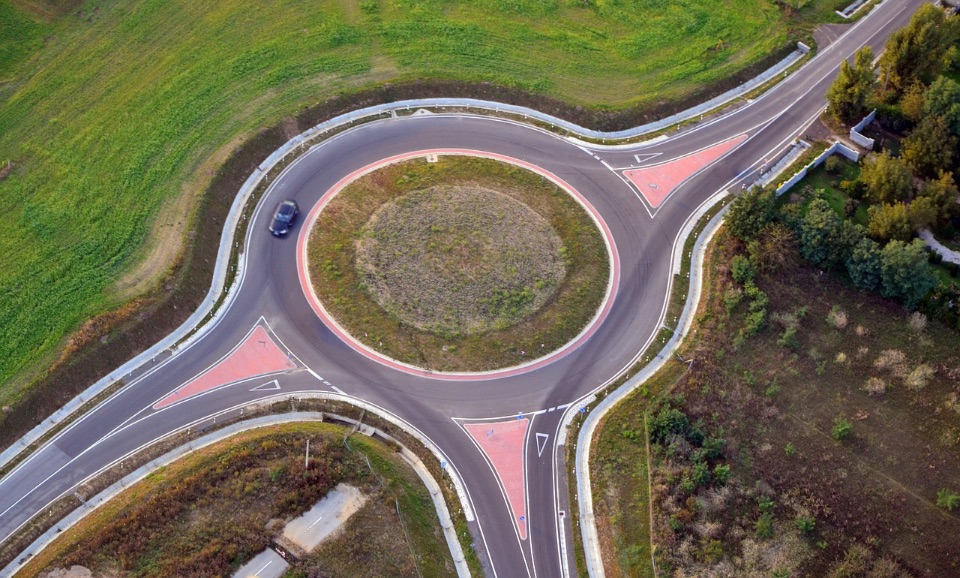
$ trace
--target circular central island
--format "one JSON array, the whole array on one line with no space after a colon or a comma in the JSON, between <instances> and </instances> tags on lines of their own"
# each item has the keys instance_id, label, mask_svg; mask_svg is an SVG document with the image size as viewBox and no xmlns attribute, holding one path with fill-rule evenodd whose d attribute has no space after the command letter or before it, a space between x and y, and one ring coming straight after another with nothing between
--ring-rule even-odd
<instances>
[{"instance_id":1,"label":"circular central island","mask_svg":"<svg viewBox=\"0 0 960 578\"><path fill-rule=\"evenodd\" d=\"M473 156L444 154L386 163L363 172L327 193L307 221L305 256L306 291L321 307L321 316L367 352L410 367L433 373L477 374L525 365L563 349L594 323L610 290L611 250L594 213L574 192L541 174L509 162Z\"/></svg>"}]
</instances>

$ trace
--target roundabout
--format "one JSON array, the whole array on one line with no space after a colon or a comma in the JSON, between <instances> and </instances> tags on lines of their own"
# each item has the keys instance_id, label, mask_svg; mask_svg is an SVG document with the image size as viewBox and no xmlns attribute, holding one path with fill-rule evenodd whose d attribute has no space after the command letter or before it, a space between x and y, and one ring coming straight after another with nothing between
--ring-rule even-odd
<instances>
[{"instance_id":1,"label":"roundabout","mask_svg":"<svg viewBox=\"0 0 960 578\"><path fill-rule=\"evenodd\" d=\"M540 368L577 348L600 326L615 296L620 264L615 242L598 212L580 192L546 170L507 156L438 150L423 154L412 154L368 166L326 192L310 213L298 241L298 268L302 290L318 316L356 351L387 366L434 379L494 379Z\"/></svg>"},{"instance_id":2,"label":"roundabout","mask_svg":"<svg viewBox=\"0 0 960 578\"><path fill-rule=\"evenodd\" d=\"M566 480L567 426L607 386L632 367L661 331L679 329L665 314L689 224L722 194L754 182L763 164L786 149L822 111L823 95L841 61L866 42L875 46L908 17L915 2L886 0L795 74L758 98L728 114L674 132L654 142L608 148L577 141L522 122L460 112L380 116L324 139L268 178L270 183L252 214L243 240L224 235L227 259L232 247L241 254L235 283L226 289L229 297L201 331L158 359L147 359L122 389L57 435L0 481L0 540L6 540L55 500L71 494L95 473L119 463L144 446L183 430L212 428L218 419L239 418L250 404L282 402L293 407L299 397L320 396L356 404L400 424L434 451L447 484L456 487L467 528L460 541L474 545L487 576L566 576L577 573L573 552L574 512L579 510ZM387 356L350 335L317 297L309 269L308 232L332 197L350 183L380 168L415 158L464 154L507 162L539 174L577 200L601 234L609 269L600 300L587 311L587 321L548 355L508 360L495 370L440 372ZM275 239L268 230L272 207L287 197L311 209L293 238ZM548 309L571 273L565 268L556 293L543 292L540 312ZM258 182L281 155L264 164L252 180ZM538 275L547 287L552 269L549 261ZM241 202L232 218L241 223ZM519 310L508 322L528 315ZM359 224L369 224L373 209ZM287 147L295 151L303 138Z\"/></svg>"}]
</instances>

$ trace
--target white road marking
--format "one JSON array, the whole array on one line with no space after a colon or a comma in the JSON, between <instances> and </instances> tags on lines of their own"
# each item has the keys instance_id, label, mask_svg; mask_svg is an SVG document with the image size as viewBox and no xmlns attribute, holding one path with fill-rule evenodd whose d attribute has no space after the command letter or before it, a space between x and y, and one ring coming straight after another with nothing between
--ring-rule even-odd
<instances>
[{"instance_id":1,"label":"white road marking","mask_svg":"<svg viewBox=\"0 0 960 578\"><path fill-rule=\"evenodd\" d=\"M542 453L546 445L549 435L544 433L536 433L536 437L538 453L538 457L542 457Z\"/></svg>"},{"instance_id":2,"label":"white road marking","mask_svg":"<svg viewBox=\"0 0 960 578\"><path fill-rule=\"evenodd\" d=\"M273 560L271 560L256 572L257 577L258 576L263 573L264 570L272 564Z\"/></svg>"},{"instance_id":3,"label":"white road marking","mask_svg":"<svg viewBox=\"0 0 960 578\"><path fill-rule=\"evenodd\" d=\"M250 390L251 392L260 391L271 391L280 390L281 388L277 380L272 380L272 381L265 383L254 388Z\"/></svg>"}]
</instances>

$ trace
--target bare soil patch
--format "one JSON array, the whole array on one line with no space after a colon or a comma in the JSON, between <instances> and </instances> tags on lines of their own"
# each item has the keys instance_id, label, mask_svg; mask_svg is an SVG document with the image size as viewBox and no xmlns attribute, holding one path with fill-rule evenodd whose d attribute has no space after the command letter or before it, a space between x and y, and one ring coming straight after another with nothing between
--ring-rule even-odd
<instances>
[{"instance_id":1,"label":"bare soil patch","mask_svg":"<svg viewBox=\"0 0 960 578\"><path fill-rule=\"evenodd\" d=\"M508 195L485 189L461 187L436 187L428 190L411 192L380 207L364 228L356 245L357 266L361 280L376 302L392 315L421 331L456 336L506 328L534 313L545 304L564 277L565 267L561 253L562 243L550 225L534 211Z\"/></svg>"},{"instance_id":2,"label":"bare soil patch","mask_svg":"<svg viewBox=\"0 0 960 578\"><path fill-rule=\"evenodd\" d=\"M351 183L326 205L310 235L308 254L311 281L326 309L353 337L388 357L435 371L482 371L517 365L558 349L575 337L594 316L604 296L609 274L609 259L603 238L588 213L568 193L533 172L493 160L445 155L433 164L421 159L384 167Z\"/></svg>"}]
</instances>

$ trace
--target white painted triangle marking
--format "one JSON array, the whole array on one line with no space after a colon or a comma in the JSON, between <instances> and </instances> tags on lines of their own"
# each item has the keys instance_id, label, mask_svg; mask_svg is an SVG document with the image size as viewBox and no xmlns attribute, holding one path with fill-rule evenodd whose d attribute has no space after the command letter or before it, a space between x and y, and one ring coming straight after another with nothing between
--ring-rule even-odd
<instances>
[{"instance_id":1,"label":"white painted triangle marking","mask_svg":"<svg viewBox=\"0 0 960 578\"><path fill-rule=\"evenodd\" d=\"M249 391L265 391L280 390L281 388L277 380L273 380L271 381L256 387Z\"/></svg>"},{"instance_id":2,"label":"white painted triangle marking","mask_svg":"<svg viewBox=\"0 0 960 578\"><path fill-rule=\"evenodd\" d=\"M538 452L538 457L542 457L542 453L545 447L546 447L546 443L549 437L548 434L541 433L537 433L536 437Z\"/></svg>"},{"instance_id":3,"label":"white painted triangle marking","mask_svg":"<svg viewBox=\"0 0 960 578\"><path fill-rule=\"evenodd\" d=\"M661 155L663 153L648 153L644 154L635 154L634 156L638 164L641 164L656 157Z\"/></svg>"}]
</instances>

